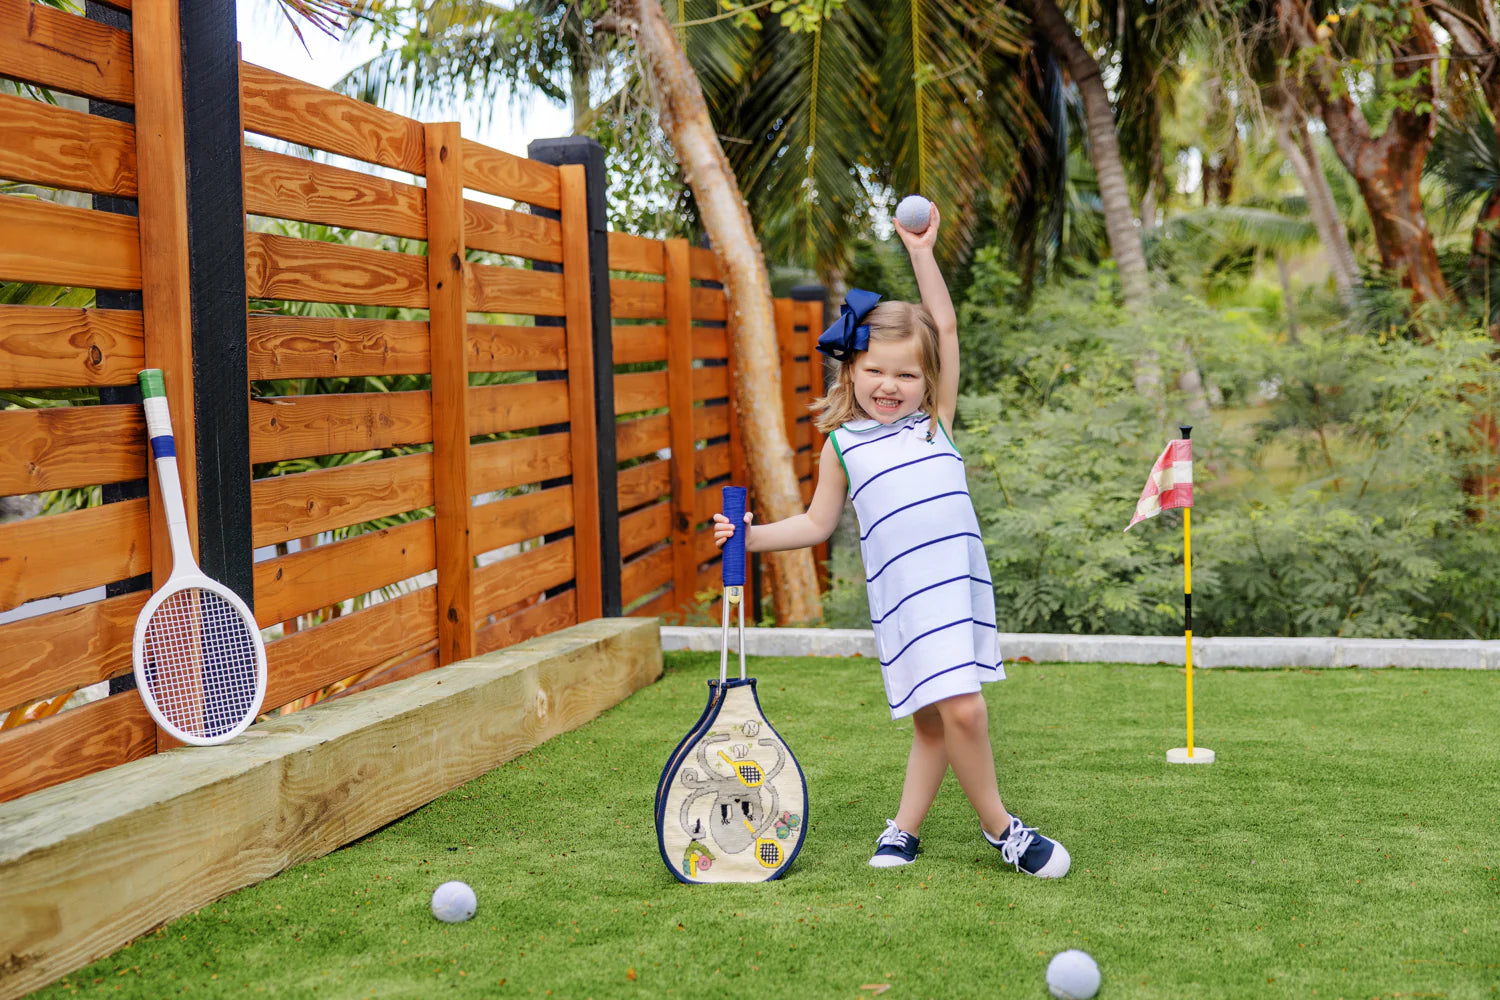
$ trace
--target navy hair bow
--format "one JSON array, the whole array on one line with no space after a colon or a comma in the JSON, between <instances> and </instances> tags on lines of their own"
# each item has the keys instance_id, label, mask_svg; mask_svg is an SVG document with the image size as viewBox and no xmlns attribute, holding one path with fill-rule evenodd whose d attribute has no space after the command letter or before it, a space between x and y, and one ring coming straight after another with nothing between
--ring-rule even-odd
<instances>
[{"instance_id":1,"label":"navy hair bow","mask_svg":"<svg viewBox=\"0 0 1500 1000\"><path fill-rule=\"evenodd\" d=\"M817 350L842 362L851 359L856 352L867 350L869 341L869 326L861 323L882 298L879 294L851 287L840 307L840 317L819 336Z\"/></svg>"}]
</instances>

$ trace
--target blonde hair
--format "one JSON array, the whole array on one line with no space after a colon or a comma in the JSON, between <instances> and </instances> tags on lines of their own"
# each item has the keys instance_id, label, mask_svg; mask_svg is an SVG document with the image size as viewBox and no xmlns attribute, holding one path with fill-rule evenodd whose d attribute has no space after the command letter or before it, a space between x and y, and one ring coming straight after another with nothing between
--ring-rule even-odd
<instances>
[{"instance_id":1,"label":"blonde hair","mask_svg":"<svg viewBox=\"0 0 1500 1000\"><path fill-rule=\"evenodd\" d=\"M923 305L901 301L880 302L865 318L871 343L916 341L919 365L924 378L924 391L920 409L935 416L937 412L937 393L940 367L936 326L928 310ZM853 367L866 352L860 351L849 361L839 364L835 380L825 396L814 400L810 406L816 428L824 435L851 419L870 418L856 401L852 377ZM930 426L929 436L936 430Z\"/></svg>"}]
</instances>

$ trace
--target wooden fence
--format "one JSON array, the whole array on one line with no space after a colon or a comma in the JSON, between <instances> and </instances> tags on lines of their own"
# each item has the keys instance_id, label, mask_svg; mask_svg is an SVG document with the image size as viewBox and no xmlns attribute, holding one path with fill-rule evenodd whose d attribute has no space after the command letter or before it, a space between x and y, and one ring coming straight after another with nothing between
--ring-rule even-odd
<instances>
[{"instance_id":1,"label":"wooden fence","mask_svg":"<svg viewBox=\"0 0 1500 1000\"><path fill-rule=\"evenodd\" d=\"M682 615L718 585L708 521L720 487L745 467L731 391L726 304L713 254L684 242L602 233L602 167L524 159L463 139L456 124L423 124L234 59L232 9L203 35L195 5L160 0L114 0L82 17L21 0L0 0L0 77L90 100L89 112L51 105L20 88L0 102L0 282L34 284L33 305L0 304L0 389L21 396L72 395L71 404L0 410L0 496L95 490L87 506L0 525L0 801L168 748L128 683L134 618L171 563L150 477L135 377L141 367L165 368L189 510L204 565L248 598L269 640L268 712L395 679L605 614ZM810 496L820 441L804 414L823 384L815 342L823 304L777 300L785 404L805 496ZM106 681L111 695L59 712L74 691ZM229 95L216 100L197 66L216 66ZM90 195L92 208L64 204L42 188Z\"/></svg>"}]
</instances>

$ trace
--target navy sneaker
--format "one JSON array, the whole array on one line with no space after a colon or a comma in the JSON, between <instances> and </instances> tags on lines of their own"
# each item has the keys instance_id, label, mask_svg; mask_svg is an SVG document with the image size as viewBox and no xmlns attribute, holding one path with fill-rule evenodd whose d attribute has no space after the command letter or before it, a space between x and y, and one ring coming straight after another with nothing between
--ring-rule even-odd
<instances>
[{"instance_id":1,"label":"navy sneaker","mask_svg":"<svg viewBox=\"0 0 1500 1000\"><path fill-rule=\"evenodd\" d=\"M1038 833L1034 828L1028 827L1017 817L1012 815L1009 829L1005 838L997 841L981 828L987 842L1000 851L1005 862L1014 866L1016 870L1041 878L1061 878L1068 872L1071 862L1070 854L1062 845Z\"/></svg>"},{"instance_id":2,"label":"navy sneaker","mask_svg":"<svg viewBox=\"0 0 1500 1000\"><path fill-rule=\"evenodd\" d=\"M919 837L900 830L894 820L888 820L886 828L877 840L877 850L868 863L873 867L882 868L899 866L911 863L916 859L919 843Z\"/></svg>"}]
</instances>

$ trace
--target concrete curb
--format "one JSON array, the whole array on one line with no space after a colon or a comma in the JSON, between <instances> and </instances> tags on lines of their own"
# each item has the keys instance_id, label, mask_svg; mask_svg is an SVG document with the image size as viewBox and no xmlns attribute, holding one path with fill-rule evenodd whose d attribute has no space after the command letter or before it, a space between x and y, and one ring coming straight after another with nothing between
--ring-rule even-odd
<instances>
[{"instance_id":1,"label":"concrete curb","mask_svg":"<svg viewBox=\"0 0 1500 1000\"><path fill-rule=\"evenodd\" d=\"M1483 670L1500 669L1500 641L1464 641L1313 638L1194 637L1194 663L1196 667L1309 668L1402 668ZM1063 634L999 633L1001 648L1007 660L1028 659L1035 662L1096 662L1182 665L1185 661L1185 642L1181 636L1090 636ZM852 629L751 628L746 631L746 654L761 656L875 656L873 631ZM662 650L719 651L722 630L712 627L662 626Z\"/></svg>"}]
</instances>

